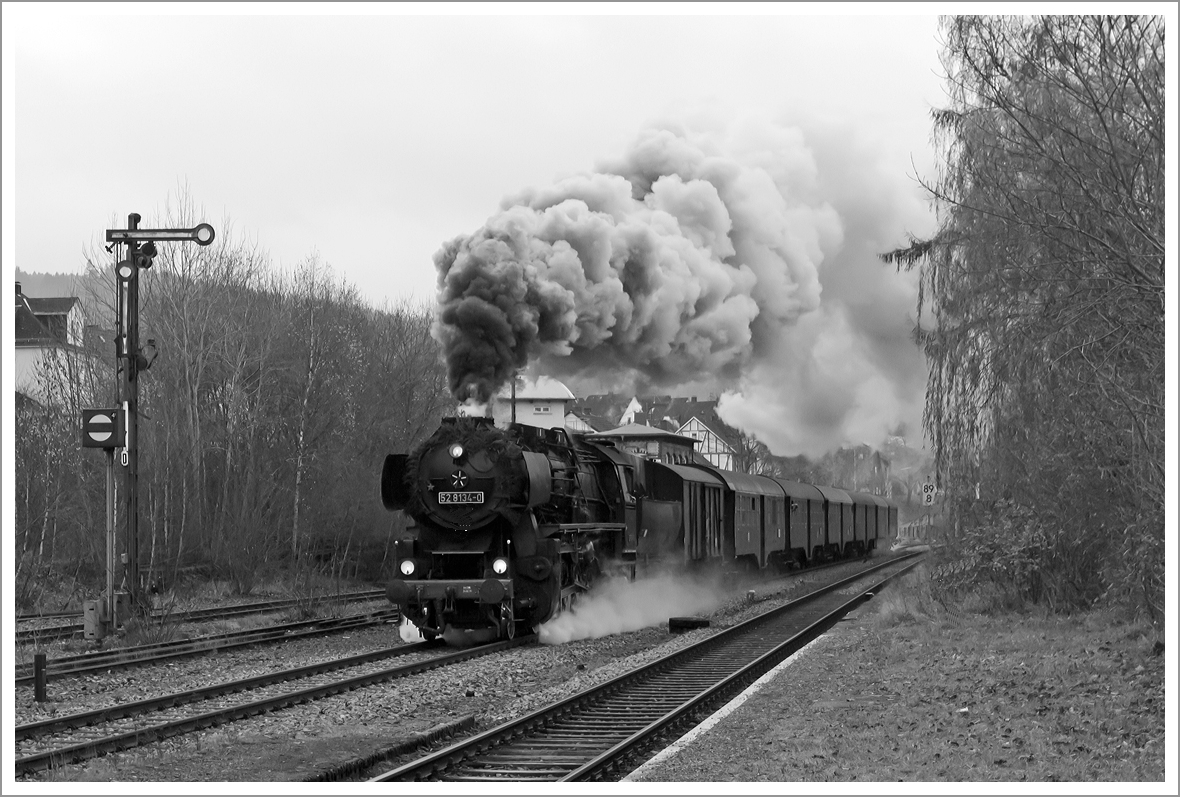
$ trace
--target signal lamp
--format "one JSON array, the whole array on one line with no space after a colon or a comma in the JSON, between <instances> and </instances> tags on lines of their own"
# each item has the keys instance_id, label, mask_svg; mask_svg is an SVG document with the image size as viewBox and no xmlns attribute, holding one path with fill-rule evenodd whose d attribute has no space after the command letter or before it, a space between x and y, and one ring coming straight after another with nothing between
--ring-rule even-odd
<instances>
[{"instance_id":1,"label":"signal lamp","mask_svg":"<svg viewBox=\"0 0 1180 797\"><path fill-rule=\"evenodd\" d=\"M399 566L401 573L406 576L412 575L415 571L415 564L413 560L407 560L402 561Z\"/></svg>"},{"instance_id":2,"label":"signal lamp","mask_svg":"<svg viewBox=\"0 0 1180 797\"><path fill-rule=\"evenodd\" d=\"M116 272L119 279L123 281L128 281L133 277L135 266L130 260L123 260L118 263L116 267Z\"/></svg>"},{"instance_id":3,"label":"signal lamp","mask_svg":"<svg viewBox=\"0 0 1180 797\"><path fill-rule=\"evenodd\" d=\"M214 240L215 234L213 227L205 222L194 227L192 233L193 240L202 246L207 246Z\"/></svg>"},{"instance_id":4,"label":"signal lamp","mask_svg":"<svg viewBox=\"0 0 1180 797\"><path fill-rule=\"evenodd\" d=\"M159 354L155 339L148 339L146 346L140 348L140 352L136 355L136 371L143 371L149 369Z\"/></svg>"},{"instance_id":5,"label":"signal lamp","mask_svg":"<svg viewBox=\"0 0 1180 797\"><path fill-rule=\"evenodd\" d=\"M135 261L138 266L145 269L150 268L154 258L158 253L157 248L154 242L149 241L141 245L138 254L135 255Z\"/></svg>"},{"instance_id":6,"label":"signal lamp","mask_svg":"<svg viewBox=\"0 0 1180 797\"><path fill-rule=\"evenodd\" d=\"M492 568L495 573L501 575L505 574L508 568L508 563L506 559L502 558L496 558L493 563Z\"/></svg>"}]
</instances>

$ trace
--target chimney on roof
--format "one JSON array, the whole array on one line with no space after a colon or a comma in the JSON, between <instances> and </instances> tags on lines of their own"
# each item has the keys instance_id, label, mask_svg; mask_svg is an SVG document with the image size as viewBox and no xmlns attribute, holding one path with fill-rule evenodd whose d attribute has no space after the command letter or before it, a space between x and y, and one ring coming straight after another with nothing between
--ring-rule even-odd
<instances>
[{"instance_id":1,"label":"chimney on roof","mask_svg":"<svg viewBox=\"0 0 1180 797\"><path fill-rule=\"evenodd\" d=\"M21 297L22 293L21 284L18 280L15 283L15 293L17 298Z\"/></svg>"},{"instance_id":2,"label":"chimney on roof","mask_svg":"<svg viewBox=\"0 0 1180 797\"><path fill-rule=\"evenodd\" d=\"M696 403L697 402L697 398L696 396L692 396L690 400L692 403Z\"/></svg>"}]
</instances>

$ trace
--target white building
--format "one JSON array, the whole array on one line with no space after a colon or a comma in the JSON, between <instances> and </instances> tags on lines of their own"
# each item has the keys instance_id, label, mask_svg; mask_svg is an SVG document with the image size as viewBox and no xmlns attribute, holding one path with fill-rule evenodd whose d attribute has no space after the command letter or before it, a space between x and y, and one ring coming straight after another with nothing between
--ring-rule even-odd
<instances>
[{"instance_id":1,"label":"white building","mask_svg":"<svg viewBox=\"0 0 1180 797\"><path fill-rule=\"evenodd\" d=\"M597 430L589 423L574 412L567 412L564 425L567 429L573 432L588 433L593 433Z\"/></svg>"},{"instance_id":2,"label":"white building","mask_svg":"<svg viewBox=\"0 0 1180 797\"><path fill-rule=\"evenodd\" d=\"M722 469L729 470L734 470L733 449L728 442L698 418L694 416L676 430L678 434L690 437L700 441L696 450L712 464Z\"/></svg>"},{"instance_id":3,"label":"white building","mask_svg":"<svg viewBox=\"0 0 1180 797\"><path fill-rule=\"evenodd\" d=\"M38 298L26 296L17 281L15 295L15 329L14 386L16 391L41 401L50 400L47 392L60 397L69 391L79 376L76 372L80 367L92 367L82 350L84 319L80 301L77 297Z\"/></svg>"},{"instance_id":4,"label":"white building","mask_svg":"<svg viewBox=\"0 0 1180 797\"><path fill-rule=\"evenodd\" d=\"M535 380L517 379L515 390L515 413L513 413L513 391L512 384L505 385L498 393L493 403L492 418L497 426L503 427L512 422L546 428L563 428L566 422L567 408L575 399L572 392L560 381L543 376Z\"/></svg>"}]
</instances>

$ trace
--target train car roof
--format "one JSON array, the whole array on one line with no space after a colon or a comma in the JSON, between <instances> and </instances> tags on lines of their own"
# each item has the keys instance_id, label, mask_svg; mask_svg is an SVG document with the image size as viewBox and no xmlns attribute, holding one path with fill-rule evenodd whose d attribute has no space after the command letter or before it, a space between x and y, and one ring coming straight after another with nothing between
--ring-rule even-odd
<instances>
[{"instance_id":1,"label":"train car roof","mask_svg":"<svg viewBox=\"0 0 1180 797\"><path fill-rule=\"evenodd\" d=\"M855 503L850 495L845 491L838 488L830 487L821 487L817 486L817 488L828 501L843 504L851 504Z\"/></svg>"},{"instance_id":2,"label":"train car roof","mask_svg":"<svg viewBox=\"0 0 1180 797\"><path fill-rule=\"evenodd\" d=\"M854 502L871 506L884 506L883 501L873 494L859 491L846 491Z\"/></svg>"},{"instance_id":3,"label":"train car roof","mask_svg":"<svg viewBox=\"0 0 1180 797\"><path fill-rule=\"evenodd\" d=\"M653 462L653 463L672 471L685 480L716 485L720 485L724 484L723 480L718 477L714 472L696 467L659 462Z\"/></svg>"},{"instance_id":4,"label":"train car roof","mask_svg":"<svg viewBox=\"0 0 1180 797\"><path fill-rule=\"evenodd\" d=\"M777 497L783 497L783 491L776 481L768 477L727 471L719 469L710 471L722 478L733 491L749 494L766 495Z\"/></svg>"},{"instance_id":5,"label":"train car roof","mask_svg":"<svg viewBox=\"0 0 1180 797\"><path fill-rule=\"evenodd\" d=\"M794 498L799 498L807 500L823 500L825 495L816 487L809 484L801 483L778 478L772 479L783 489L787 496Z\"/></svg>"}]
</instances>

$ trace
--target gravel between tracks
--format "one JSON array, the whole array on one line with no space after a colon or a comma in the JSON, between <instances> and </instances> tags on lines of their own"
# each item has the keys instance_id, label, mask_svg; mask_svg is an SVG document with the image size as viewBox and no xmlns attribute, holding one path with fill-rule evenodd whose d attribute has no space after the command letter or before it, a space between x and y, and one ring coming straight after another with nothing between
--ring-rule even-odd
<instances>
[{"instance_id":1,"label":"gravel between tracks","mask_svg":"<svg viewBox=\"0 0 1180 797\"><path fill-rule=\"evenodd\" d=\"M531 645L398 681L369 687L200 732L23 778L28 781L286 781L310 778L344 762L367 756L444 724L474 715L482 730L609 679L713 632L708 629L673 635L663 626L559 645ZM391 625L328 638L269 646L92 677L62 678L49 684L50 702L40 707L31 700L31 689L18 689L17 722L22 723L292 667L396 644L398 631ZM713 630L736 623L855 567L850 565L759 585L757 602L750 602L742 590L713 614Z\"/></svg>"},{"instance_id":2,"label":"gravel between tracks","mask_svg":"<svg viewBox=\"0 0 1180 797\"><path fill-rule=\"evenodd\" d=\"M691 750L637 771L634 780L692 782L900 780L1095 779L1076 768L1080 750L1054 748L1021 724L1041 720L997 710L994 682L963 685L965 675L979 679L978 661L1004 662L968 629L948 635L949 651L931 650L928 639L881 623L875 600L797 658L753 699L691 742ZM665 626L555 646L533 645L396 682L375 686L23 779L27 781L118 781L123 782L288 781L309 779L337 765L372 754L443 724L474 716L481 730L586 688L708 634L708 630L669 635ZM113 679L66 679L50 685L51 711L65 713L284 668L387 646L397 633L389 626L271 649L263 648L119 674ZM1147 670L1128 670L1140 687L1138 702L1122 693L1138 722L1136 734L1100 754L1126 756L1118 780L1163 778L1162 658L1147 660ZM830 571L759 590L757 603L736 597L712 615L714 629L737 622L837 573ZM36 718L25 690L18 690L18 723ZM1037 745L1035 758L1011 745L1022 736ZM922 755L944 733L940 757ZM1041 695L1055 715L1069 709ZM891 711L901 702L909 711L898 720ZM954 684L965 694L929 689ZM1093 737L1073 739L1097 747ZM1009 722L993 729L997 716ZM1072 699L1063 689L1059 702ZM847 754L854 745L862 757Z\"/></svg>"}]
</instances>

